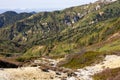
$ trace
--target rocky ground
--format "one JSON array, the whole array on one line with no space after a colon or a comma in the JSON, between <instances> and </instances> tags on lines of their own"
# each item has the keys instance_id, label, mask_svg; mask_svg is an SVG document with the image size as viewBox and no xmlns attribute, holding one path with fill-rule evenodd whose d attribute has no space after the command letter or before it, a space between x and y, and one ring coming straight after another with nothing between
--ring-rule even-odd
<instances>
[{"instance_id":1,"label":"rocky ground","mask_svg":"<svg viewBox=\"0 0 120 80\"><path fill-rule=\"evenodd\" d=\"M59 68L56 66L57 64L60 60L56 60L41 58L43 59L34 60L32 64L28 67L12 68L5 69L3 68L0 69L0 80L92 80L92 75L95 75L93 74L98 73L102 71L107 68L115 68L120 67L120 56L114 55L107 55L104 60L104 61L98 64L92 66L88 66L82 69L78 69L75 71L74 71L70 69L63 68Z\"/></svg>"},{"instance_id":2,"label":"rocky ground","mask_svg":"<svg viewBox=\"0 0 120 80\"><path fill-rule=\"evenodd\" d=\"M49 72L45 72L41 71L38 67L20 67L22 68L12 69L6 69L0 70L0 80L60 80L60 79L56 77L54 72L51 71L48 73Z\"/></svg>"},{"instance_id":3,"label":"rocky ground","mask_svg":"<svg viewBox=\"0 0 120 80\"><path fill-rule=\"evenodd\" d=\"M104 61L100 63L93 66L89 66L82 69L78 69L77 71L79 71L74 73L76 73L78 77L80 77L81 80L92 80L92 75L93 75L102 71L108 68L113 69L111 68L116 68L120 67L120 56L114 55L107 55L104 60Z\"/></svg>"}]
</instances>

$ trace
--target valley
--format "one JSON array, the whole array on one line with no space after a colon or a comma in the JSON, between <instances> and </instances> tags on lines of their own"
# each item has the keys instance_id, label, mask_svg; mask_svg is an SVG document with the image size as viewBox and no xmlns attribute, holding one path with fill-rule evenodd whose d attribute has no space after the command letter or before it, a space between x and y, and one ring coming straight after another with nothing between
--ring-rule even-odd
<instances>
[{"instance_id":1,"label":"valley","mask_svg":"<svg viewBox=\"0 0 120 80\"><path fill-rule=\"evenodd\" d=\"M25 12L21 13L17 13L13 11L8 11L0 14L0 80L119 80L120 56L120 0L99 0L95 2L88 4L73 7L62 10L50 12L29 13ZM110 74L104 74L104 72L108 73Z\"/></svg>"}]
</instances>

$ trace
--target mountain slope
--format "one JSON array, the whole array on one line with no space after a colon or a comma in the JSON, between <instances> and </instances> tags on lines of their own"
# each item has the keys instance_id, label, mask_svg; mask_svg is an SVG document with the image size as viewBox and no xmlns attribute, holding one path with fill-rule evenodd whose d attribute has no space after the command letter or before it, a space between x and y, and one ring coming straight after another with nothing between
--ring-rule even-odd
<instances>
[{"instance_id":1,"label":"mountain slope","mask_svg":"<svg viewBox=\"0 0 120 80\"><path fill-rule=\"evenodd\" d=\"M19 14L13 11L8 11L6 12L5 12L1 14L0 15L0 28L3 27L10 25L11 25L19 20L26 18L32 15L32 13L21 13Z\"/></svg>"},{"instance_id":2,"label":"mountain slope","mask_svg":"<svg viewBox=\"0 0 120 80\"><path fill-rule=\"evenodd\" d=\"M112 2L105 3L107 2L98 2L100 1L90 4L88 4L76 7L69 8L62 11L48 12L44 12L36 14L33 15L27 18L19 20L12 24L13 25L10 24L4 28L1 28L0 31L0 40L7 40L17 42L18 44L25 45L24 53L25 53L24 56L27 56L32 57L37 54L36 58L37 57L39 53L40 55L38 56L45 55L62 55L72 53L76 53L80 51L83 48L88 49L85 47L91 46L95 44L106 41L110 36L118 32L119 32L120 26L119 27L120 23L120 4L119 0L115 2L110 3ZM36 51L32 51L36 46L44 46L43 49ZM87 50L91 49L92 50L96 50L96 48L94 49L91 47ZM31 53L30 54L32 55L27 54L31 51ZM21 50L20 53L22 52Z\"/></svg>"}]
</instances>

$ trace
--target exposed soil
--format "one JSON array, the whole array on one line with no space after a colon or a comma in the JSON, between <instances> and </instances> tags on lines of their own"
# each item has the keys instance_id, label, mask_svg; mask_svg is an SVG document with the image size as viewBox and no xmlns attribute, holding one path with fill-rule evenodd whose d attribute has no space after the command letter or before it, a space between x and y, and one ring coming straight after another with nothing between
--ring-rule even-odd
<instances>
[{"instance_id":1,"label":"exposed soil","mask_svg":"<svg viewBox=\"0 0 120 80\"><path fill-rule=\"evenodd\" d=\"M12 61L5 59L1 59L0 57L0 68L16 68L21 65L20 64L20 63Z\"/></svg>"}]
</instances>

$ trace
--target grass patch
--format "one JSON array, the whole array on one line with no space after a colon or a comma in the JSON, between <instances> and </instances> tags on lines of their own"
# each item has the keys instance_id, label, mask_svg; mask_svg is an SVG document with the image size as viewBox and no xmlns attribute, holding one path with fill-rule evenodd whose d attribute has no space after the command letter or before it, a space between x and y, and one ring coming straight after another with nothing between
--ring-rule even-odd
<instances>
[{"instance_id":1,"label":"grass patch","mask_svg":"<svg viewBox=\"0 0 120 80\"><path fill-rule=\"evenodd\" d=\"M50 53L51 55L55 55L55 56L60 54L61 55L69 54L70 53L75 52L73 51L76 46L76 44L72 43L61 43L59 44L54 46L54 47Z\"/></svg>"},{"instance_id":2,"label":"grass patch","mask_svg":"<svg viewBox=\"0 0 120 80\"><path fill-rule=\"evenodd\" d=\"M64 55L53 55L55 56L50 56L50 58L54 59L58 59L63 58L66 56Z\"/></svg>"},{"instance_id":3,"label":"grass patch","mask_svg":"<svg viewBox=\"0 0 120 80\"><path fill-rule=\"evenodd\" d=\"M75 55L72 59L68 61L69 62L62 65L64 67L75 69L82 68L86 66L89 66L95 63L97 63L103 59L103 58L106 54L107 53L97 52L96 52L91 51L87 52L83 54L79 54Z\"/></svg>"},{"instance_id":4,"label":"grass patch","mask_svg":"<svg viewBox=\"0 0 120 80\"><path fill-rule=\"evenodd\" d=\"M103 51L119 51L120 49L120 39L118 40L113 42L105 45L98 50L98 51L102 52Z\"/></svg>"},{"instance_id":5,"label":"grass patch","mask_svg":"<svg viewBox=\"0 0 120 80\"><path fill-rule=\"evenodd\" d=\"M116 68L114 69L107 69L100 73L94 75L93 78L95 80L119 80L120 78L120 68Z\"/></svg>"},{"instance_id":6,"label":"grass patch","mask_svg":"<svg viewBox=\"0 0 120 80\"><path fill-rule=\"evenodd\" d=\"M44 50L44 46L35 46L31 48L27 51L21 56L17 58L17 61L23 62L27 60L29 60L36 57L41 57L42 54Z\"/></svg>"}]
</instances>

